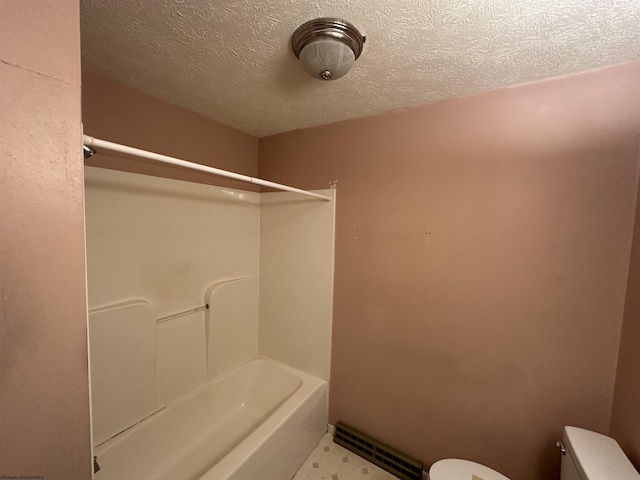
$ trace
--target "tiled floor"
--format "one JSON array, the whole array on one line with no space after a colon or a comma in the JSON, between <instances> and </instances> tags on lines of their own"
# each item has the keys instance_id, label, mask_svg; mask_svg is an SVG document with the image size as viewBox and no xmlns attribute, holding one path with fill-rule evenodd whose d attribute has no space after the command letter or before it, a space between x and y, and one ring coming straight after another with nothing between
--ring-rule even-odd
<instances>
[{"instance_id":1,"label":"tiled floor","mask_svg":"<svg viewBox=\"0 0 640 480\"><path fill-rule=\"evenodd\" d=\"M328 432L322 439L319 444L309 456L303 465L293 478L293 480L398 480L396 477L333 442L333 436Z\"/></svg>"}]
</instances>

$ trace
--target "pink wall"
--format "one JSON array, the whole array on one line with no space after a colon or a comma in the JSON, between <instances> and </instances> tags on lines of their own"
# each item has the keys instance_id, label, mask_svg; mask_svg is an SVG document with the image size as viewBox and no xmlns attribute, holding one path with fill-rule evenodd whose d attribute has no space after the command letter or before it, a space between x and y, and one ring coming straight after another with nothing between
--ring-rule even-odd
<instances>
[{"instance_id":1,"label":"pink wall","mask_svg":"<svg viewBox=\"0 0 640 480\"><path fill-rule=\"evenodd\" d=\"M85 133L98 138L144 149L195 162L252 176L257 176L258 154L258 139L178 106L172 105L93 72L83 70L82 110ZM257 187L244 183L177 168L149 163L134 159L122 159L100 152L86 164L183 180L256 191Z\"/></svg>"},{"instance_id":2,"label":"pink wall","mask_svg":"<svg viewBox=\"0 0 640 480\"><path fill-rule=\"evenodd\" d=\"M632 63L580 75L535 83L353 121L273 136L260 140L260 176L306 188L326 188L330 180L338 179L336 264L330 421L342 420L431 464L442 457L461 457L484 463L517 480L537 480L559 478L559 454L553 443L567 424L608 433L634 215L638 173L638 128L640 124L640 64Z\"/></svg>"},{"instance_id":3,"label":"pink wall","mask_svg":"<svg viewBox=\"0 0 640 480\"><path fill-rule=\"evenodd\" d=\"M339 179L331 421L343 420L430 463L445 456L465 457L488 464L515 479L558 478L558 456L552 442L566 423L608 433L612 403L611 432L639 463L640 417L636 377L640 367L633 353L640 338L636 293L640 276L635 249L632 260L615 396L613 387L636 197L640 67L636 63L344 123L260 139L260 174L267 178L311 188L325 188L330 180ZM80 127L80 70L77 2L44 0L35 11L27 2L12 0L0 4L1 151L0 176L0 250L2 261L0 327L0 475L42 475L48 478L89 479L90 462ZM171 106L90 72L84 72L84 123L88 134L255 175L259 140L177 107ZM102 154L94 160L111 167L237 187L242 185L167 168L131 164Z\"/></svg>"},{"instance_id":4,"label":"pink wall","mask_svg":"<svg viewBox=\"0 0 640 480\"><path fill-rule=\"evenodd\" d=\"M640 345L640 195L636 208L636 215L631 258L628 280L620 348L615 387L611 423L611 434L620 444L636 467L640 468L640 356L638 352Z\"/></svg>"},{"instance_id":5,"label":"pink wall","mask_svg":"<svg viewBox=\"0 0 640 480\"><path fill-rule=\"evenodd\" d=\"M0 296L2 302L0 320L0 476L38 475L48 479L87 480L91 474L86 323L83 197L83 165L81 151L79 5L77 1L43 0L36 3L11 0L0 2L0 165Z\"/></svg>"}]
</instances>

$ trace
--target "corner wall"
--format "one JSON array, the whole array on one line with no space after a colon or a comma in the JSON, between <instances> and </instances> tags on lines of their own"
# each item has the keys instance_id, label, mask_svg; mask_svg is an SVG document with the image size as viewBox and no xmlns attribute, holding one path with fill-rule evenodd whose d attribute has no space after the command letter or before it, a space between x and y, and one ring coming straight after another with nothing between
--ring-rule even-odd
<instances>
[{"instance_id":1,"label":"corner wall","mask_svg":"<svg viewBox=\"0 0 640 480\"><path fill-rule=\"evenodd\" d=\"M427 465L443 457L467 458L491 466L511 478L539 480L559 477L559 456L554 444L566 423L608 434L633 225L638 173L638 129L640 125L640 64L634 62L583 74L524 85L368 118L282 134L260 139L260 177L309 189L323 188L336 179L340 200L337 213L336 256L330 422L341 420L425 461Z\"/></svg>"},{"instance_id":2,"label":"corner wall","mask_svg":"<svg viewBox=\"0 0 640 480\"><path fill-rule=\"evenodd\" d=\"M45 0L34 3L18 0L0 1L0 170L0 297L2 301L0 318L0 476L31 475L51 479L88 480L92 471L88 383L83 198L83 165L81 149L79 5L77 1Z\"/></svg>"},{"instance_id":3,"label":"corner wall","mask_svg":"<svg viewBox=\"0 0 640 480\"><path fill-rule=\"evenodd\" d=\"M640 470L640 381L640 356L638 352L640 345L640 190L636 205L636 212L632 251L629 271L622 331L613 402L610 435L617 440L636 468Z\"/></svg>"}]
</instances>

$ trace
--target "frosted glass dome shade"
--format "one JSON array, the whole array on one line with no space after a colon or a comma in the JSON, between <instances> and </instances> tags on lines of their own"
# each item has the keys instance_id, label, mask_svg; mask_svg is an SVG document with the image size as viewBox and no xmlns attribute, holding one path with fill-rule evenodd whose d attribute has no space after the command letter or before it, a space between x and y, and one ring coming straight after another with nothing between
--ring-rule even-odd
<instances>
[{"instance_id":1,"label":"frosted glass dome shade","mask_svg":"<svg viewBox=\"0 0 640 480\"><path fill-rule=\"evenodd\" d=\"M355 53L350 47L340 41L329 38L320 38L306 45L300 52L299 58L307 72L315 78L326 80L334 80L341 77L347 73L355 62Z\"/></svg>"}]
</instances>

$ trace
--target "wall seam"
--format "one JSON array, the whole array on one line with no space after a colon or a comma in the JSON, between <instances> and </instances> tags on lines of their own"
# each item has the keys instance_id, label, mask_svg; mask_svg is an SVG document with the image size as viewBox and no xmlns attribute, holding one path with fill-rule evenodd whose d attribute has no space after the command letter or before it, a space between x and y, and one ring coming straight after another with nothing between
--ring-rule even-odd
<instances>
[{"instance_id":1,"label":"wall seam","mask_svg":"<svg viewBox=\"0 0 640 480\"><path fill-rule=\"evenodd\" d=\"M640 185L640 132L636 137L637 142L636 151L636 174L635 203L633 209L633 219L634 223L631 234L629 253L629 261L626 275L625 288L622 309L622 317L618 333L617 350L613 380L613 384L607 432L611 436L616 394L616 387L618 383L618 372L619 368L623 333L625 324L627 305L627 300L629 296L629 280L631 273L634 246L634 242L636 231L640 226L636 221L637 217ZM640 107L639 105L636 112L640 115Z\"/></svg>"}]
</instances>

